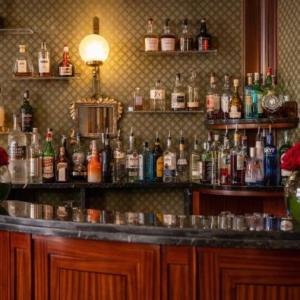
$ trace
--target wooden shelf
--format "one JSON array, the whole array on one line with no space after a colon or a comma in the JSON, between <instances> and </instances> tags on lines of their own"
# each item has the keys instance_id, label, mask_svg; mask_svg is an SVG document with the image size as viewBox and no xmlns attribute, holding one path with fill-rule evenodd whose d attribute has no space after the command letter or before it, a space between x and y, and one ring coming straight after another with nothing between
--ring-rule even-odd
<instances>
[{"instance_id":1,"label":"wooden shelf","mask_svg":"<svg viewBox=\"0 0 300 300\"><path fill-rule=\"evenodd\" d=\"M231 129L235 129L237 125L237 129L257 129L258 127L263 128L269 128L270 125L274 129L286 129L295 128L298 126L299 118L263 118L261 119L254 119L256 120L248 119L239 119L217 120L206 120L206 124L209 129L221 130L225 130L226 128Z\"/></svg>"},{"instance_id":2,"label":"wooden shelf","mask_svg":"<svg viewBox=\"0 0 300 300\"><path fill-rule=\"evenodd\" d=\"M23 81L34 80L41 81L58 80L69 80L76 79L80 77L80 73L78 73L73 76L68 77L54 76L49 76L41 77L36 74L36 75L28 77L17 76L13 76L13 78L12 79L16 81Z\"/></svg>"},{"instance_id":3,"label":"wooden shelf","mask_svg":"<svg viewBox=\"0 0 300 300\"><path fill-rule=\"evenodd\" d=\"M217 54L218 50L216 49L210 49L212 50L200 51L196 50L186 51L178 51L180 50L172 51L149 51L141 50L142 53L149 56L176 56L181 55L179 56L190 55L194 55L213 54Z\"/></svg>"},{"instance_id":4,"label":"wooden shelf","mask_svg":"<svg viewBox=\"0 0 300 300\"><path fill-rule=\"evenodd\" d=\"M0 30L0 34L9 35L30 35L34 33L34 31L32 29L28 28L1 28Z\"/></svg>"}]
</instances>

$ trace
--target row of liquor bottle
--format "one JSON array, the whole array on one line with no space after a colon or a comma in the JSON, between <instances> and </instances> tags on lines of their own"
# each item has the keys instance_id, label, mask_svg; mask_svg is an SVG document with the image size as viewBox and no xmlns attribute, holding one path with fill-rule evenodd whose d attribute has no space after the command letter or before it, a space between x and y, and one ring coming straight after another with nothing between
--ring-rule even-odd
<instances>
[{"instance_id":1,"label":"row of liquor bottle","mask_svg":"<svg viewBox=\"0 0 300 300\"><path fill-rule=\"evenodd\" d=\"M181 131L177 149L173 145L171 134L167 137L166 150L162 148L160 140L157 133L154 145L150 148L148 142L144 143L142 152L135 147L135 137L132 129L129 138L129 146L125 151L119 132L113 148L108 132L103 137L101 149L97 144L96 140L91 141L89 151L85 151L78 134L77 141L70 156L67 147L67 140L64 135L57 156L52 143L53 131L48 129L45 144L41 147L39 135L36 128L33 129L31 143L28 147L26 134L22 132L18 126L17 116L14 116L14 128L8 135L9 168L12 176L12 183L67 182L70 178L85 180L89 182L117 182L184 182L191 181L200 183L228 185L271 185L284 184L286 179L290 174L285 170L281 170L280 165L282 156L292 145L288 140L286 132L284 142L278 150L273 143L272 131L258 131L255 146L248 149L247 136L240 134L237 129L234 134L234 142L231 146L227 131L221 144L219 134L210 135L201 150L197 138L194 139L193 149L189 155L186 148L185 140Z\"/></svg>"},{"instance_id":2,"label":"row of liquor bottle","mask_svg":"<svg viewBox=\"0 0 300 300\"><path fill-rule=\"evenodd\" d=\"M186 17L182 22L182 31L178 37L173 33L170 27L170 19L166 19L164 24L163 31L160 35L156 34L153 28L154 22L152 18L148 19L147 33L144 38L145 51L177 51L175 50L184 51L190 51L195 50L202 51L206 51L211 49L211 42L212 38L207 29L206 23L206 19L202 18L200 22L200 28L199 33L195 38L191 33L189 29L188 23L188 19Z\"/></svg>"},{"instance_id":3,"label":"row of liquor bottle","mask_svg":"<svg viewBox=\"0 0 300 300\"><path fill-rule=\"evenodd\" d=\"M51 59L50 52L47 47L45 42L41 42L41 47L37 55L37 75L41 77L48 77L54 74L61 77L70 77L74 76L75 72L74 64L72 62L70 58L68 46L64 46L63 51L63 57L61 61L55 66L55 71L51 70ZM35 75L35 70L32 58L28 52L26 45L21 44L23 45L19 45L19 51L14 61L13 68L13 72L14 76L25 77L31 77Z\"/></svg>"}]
</instances>

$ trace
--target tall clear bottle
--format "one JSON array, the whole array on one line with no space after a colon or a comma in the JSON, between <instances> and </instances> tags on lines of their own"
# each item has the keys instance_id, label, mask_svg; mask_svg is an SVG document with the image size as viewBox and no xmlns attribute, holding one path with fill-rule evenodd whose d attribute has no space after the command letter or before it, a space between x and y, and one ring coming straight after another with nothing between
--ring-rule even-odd
<instances>
[{"instance_id":1,"label":"tall clear bottle","mask_svg":"<svg viewBox=\"0 0 300 300\"><path fill-rule=\"evenodd\" d=\"M196 111L200 109L200 97L199 84L197 78L197 73L194 71L192 71L191 75L188 81L187 92L187 109L190 111Z\"/></svg>"},{"instance_id":2,"label":"tall clear bottle","mask_svg":"<svg viewBox=\"0 0 300 300\"><path fill-rule=\"evenodd\" d=\"M33 123L33 109L29 101L29 92L27 89L24 93L23 99L23 103L20 109L21 117L21 130L24 132L30 132L32 131Z\"/></svg>"},{"instance_id":3,"label":"tall clear bottle","mask_svg":"<svg viewBox=\"0 0 300 300\"><path fill-rule=\"evenodd\" d=\"M122 183L126 181L126 154L123 148L123 145L121 137L120 131L119 129L117 137L116 146L114 150L114 162L113 181L116 183Z\"/></svg>"},{"instance_id":4,"label":"tall clear bottle","mask_svg":"<svg viewBox=\"0 0 300 300\"><path fill-rule=\"evenodd\" d=\"M210 145L212 145L208 142L204 142L203 147L204 150L201 158L202 164L202 174L201 183L208 184L212 183L211 182L211 176L212 170L211 172L212 166L212 161Z\"/></svg>"},{"instance_id":5,"label":"tall clear bottle","mask_svg":"<svg viewBox=\"0 0 300 300\"><path fill-rule=\"evenodd\" d=\"M164 168L163 157L163 149L161 148L160 141L158 134L158 131L156 134L156 138L153 150L154 162L154 167L155 173L154 171L155 177L155 181L158 182L162 182L163 180L163 172Z\"/></svg>"},{"instance_id":6,"label":"tall clear bottle","mask_svg":"<svg viewBox=\"0 0 300 300\"><path fill-rule=\"evenodd\" d=\"M228 185L231 183L230 176L231 159L230 154L230 143L228 138L226 134L224 137L224 139L223 146L222 146L220 154L220 184L223 185Z\"/></svg>"},{"instance_id":7,"label":"tall clear bottle","mask_svg":"<svg viewBox=\"0 0 300 300\"><path fill-rule=\"evenodd\" d=\"M234 119L241 119L243 114L243 107L241 98L239 94L239 81L238 79L234 79L233 82L233 87L234 89L230 103L229 110L229 118Z\"/></svg>"},{"instance_id":8,"label":"tall clear bottle","mask_svg":"<svg viewBox=\"0 0 300 300\"><path fill-rule=\"evenodd\" d=\"M189 31L188 24L188 20L187 18L183 20L182 27L182 32L179 39L180 45L180 51L189 51L193 50L193 38Z\"/></svg>"},{"instance_id":9,"label":"tall clear bottle","mask_svg":"<svg viewBox=\"0 0 300 300\"><path fill-rule=\"evenodd\" d=\"M263 109L262 105L263 91L260 84L260 74L258 73L254 73L254 81L252 98L253 102L253 117L256 118L262 118L263 116Z\"/></svg>"},{"instance_id":10,"label":"tall clear bottle","mask_svg":"<svg viewBox=\"0 0 300 300\"><path fill-rule=\"evenodd\" d=\"M185 148L185 142L182 131L181 132L179 143L179 150L177 164L177 181L180 182L187 182L189 179L188 160Z\"/></svg>"},{"instance_id":11,"label":"tall clear bottle","mask_svg":"<svg viewBox=\"0 0 300 300\"><path fill-rule=\"evenodd\" d=\"M138 182L139 180L139 154L136 148L135 147L135 139L133 131L131 128L131 132L129 138L129 147L126 154L126 168L127 178L127 182L132 183Z\"/></svg>"},{"instance_id":12,"label":"tall clear bottle","mask_svg":"<svg viewBox=\"0 0 300 300\"><path fill-rule=\"evenodd\" d=\"M252 96L253 96L253 77L252 73L248 73L247 76L247 85L245 86L244 97L245 98L244 103L244 113L245 119L252 119L254 116L254 108Z\"/></svg>"},{"instance_id":13,"label":"tall clear bottle","mask_svg":"<svg viewBox=\"0 0 300 300\"><path fill-rule=\"evenodd\" d=\"M113 182L112 181L112 176L113 156L113 151L110 145L110 139L108 131L108 129L105 134L104 143L104 147L101 152L102 172L102 182L107 183Z\"/></svg>"},{"instance_id":14,"label":"tall clear bottle","mask_svg":"<svg viewBox=\"0 0 300 300\"><path fill-rule=\"evenodd\" d=\"M206 97L206 109L207 119L218 119L220 116L220 96L217 89L216 82L216 78L215 73L212 73L210 77L210 84Z\"/></svg>"},{"instance_id":15,"label":"tall clear bottle","mask_svg":"<svg viewBox=\"0 0 300 300\"><path fill-rule=\"evenodd\" d=\"M202 174L202 169L201 154L197 137L195 136L194 138L194 142L193 149L190 155L190 181L193 182L198 182L199 184Z\"/></svg>"},{"instance_id":16,"label":"tall clear bottle","mask_svg":"<svg viewBox=\"0 0 300 300\"><path fill-rule=\"evenodd\" d=\"M83 180L87 178L87 172L86 157L86 153L84 149L81 144L81 137L79 133L77 133L76 138L76 143L73 150L72 157L72 168L71 175L73 179L78 180Z\"/></svg>"},{"instance_id":17,"label":"tall clear bottle","mask_svg":"<svg viewBox=\"0 0 300 300\"><path fill-rule=\"evenodd\" d=\"M29 159L28 157L29 165L28 169L29 171L29 183L42 183L43 179L42 178L42 154L40 144L40 136L37 128L33 128L32 132L31 143L30 147L29 148Z\"/></svg>"},{"instance_id":18,"label":"tall clear bottle","mask_svg":"<svg viewBox=\"0 0 300 300\"><path fill-rule=\"evenodd\" d=\"M20 129L18 122L17 115L13 115L13 129L9 132L8 137L8 147L9 165L8 167L11 175L11 179L13 184L24 184L28 182L27 159L27 140L26 136Z\"/></svg>"},{"instance_id":19,"label":"tall clear bottle","mask_svg":"<svg viewBox=\"0 0 300 300\"><path fill-rule=\"evenodd\" d=\"M159 49L159 39L158 35L155 34L153 30L153 19L149 17L148 22L147 29L147 33L144 38L145 44L145 51L158 51Z\"/></svg>"},{"instance_id":20,"label":"tall clear bottle","mask_svg":"<svg viewBox=\"0 0 300 300\"><path fill-rule=\"evenodd\" d=\"M144 178L146 182L151 182L155 181L155 169L154 165L155 165L153 152L149 147L149 146L148 142L145 142L144 147L143 158L144 156Z\"/></svg>"},{"instance_id":21,"label":"tall clear bottle","mask_svg":"<svg viewBox=\"0 0 300 300\"><path fill-rule=\"evenodd\" d=\"M101 164L99 160L99 156L97 148L97 144L96 140L92 140L91 143L91 155L90 159L88 163L87 170L88 175L87 177L87 181L90 183L100 183L102 178L101 177L102 175Z\"/></svg>"},{"instance_id":22,"label":"tall clear bottle","mask_svg":"<svg viewBox=\"0 0 300 300\"><path fill-rule=\"evenodd\" d=\"M177 75L176 73L176 78L174 87L173 91L171 95L171 107L173 111L178 111L185 110L186 108L186 94L185 92L186 90L182 83L181 79L181 75L179 72Z\"/></svg>"},{"instance_id":23,"label":"tall clear bottle","mask_svg":"<svg viewBox=\"0 0 300 300\"><path fill-rule=\"evenodd\" d=\"M217 134L213 135L214 139L211 148L211 156L212 162L211 167L212 165L211 172L211 184L218 185L220 184L220 144L219 140L220 136Z\"/></svg>"},{"instance_id":24,"label":"tall clear bottle","mask_svg":"<svg viewBox=\"0 0 300 300\"><path fill-rule=\"evenodd\" d=\"M48 128L46 138L46 143L43 150L42 155L42 170L43 182L47 182L46 183L55 181L55 152L52 143L53 138L53 134L52 129Z\"/></svg>"},{"instance_id":25,"label":"tall clear bottle","mask_svg":"<svg viewBox=\"0 0 300 300\"><path fill-rule=\"evenodd\" d=\"M165 89L162 85L160 80L157 80L154 87L150 89L150 110L153 111L165 111L166 109Z\"/></svg>"},{"instance_id":26,"label":"tall clear bottle","mask_svg":"<svg viewBox=\"0 0 300 300\"><path fill-rule=\"evenodd\" d=\"M48 50L45 42L44 41L41 43L41 47L38 53L38 68L39 76L43 77L46 76L46 77L51 75L50 70L50 54Z\"/></svg>"},{"instance_id":27,"label":"tall clear bottle","mask_svg":"<svg viewBox=\"0 0 300 300\"><path fill-rule=\"evenodd\" d=\"M167 182L165 183L171 182L175 182L176 180L176 152L172 145L172 138L170 132L167 140L167 148L164 153L163 156L163 163L164 167L163 176L163 182Z\"/></svg>"},{"instance_id":28,"label":"tall clear bottle","mask_svg":"<svg viewBox=\"0 0 300 300\"><path fill-rule=\"evenodd\" d=\"M221 118L224 119L228 119L229 117L229 107L232 96L231 90L230 87L230 78L228 74L225 74L224 79L224 84L221 97Z\"/></svg>"},{"instance_id":29,"label":"tall clear bottle","mask_svg":"<svg viewBox=\"0 0 300 300\"><path fill-rule=\"evenodd\" d=\"M257 172L261 169L257 168L257 162L256 158L255 147L250 147L249 152L250 154L246 161L245 180L245 184L248 185L256 185L257 183L257 179L258 175Z\"/></svg>"}]
</instances>

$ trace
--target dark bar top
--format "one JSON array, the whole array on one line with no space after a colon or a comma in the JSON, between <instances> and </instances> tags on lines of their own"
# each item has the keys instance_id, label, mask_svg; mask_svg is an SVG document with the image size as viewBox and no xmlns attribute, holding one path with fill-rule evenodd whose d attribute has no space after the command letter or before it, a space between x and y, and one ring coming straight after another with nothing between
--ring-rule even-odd
<instances>
[{"instance_id":1,"label":"dark bar top","mask_svg":"<svg viewBox=\"0 0 300 300\"><path fill-rule=\"evenodd\" d=\"M120 242L153 244L168 245L183 245L205 247L238 248L282 249L300 249L300 231L288 232L252 232L248 231L244 232L213 230L204 230L185 228L187 229L145 226L100 224L79 223L60 221L51 221L23 218L19 218L0 215L0 230L16 232L21 232L35 235L54 236L69 238L75 238L89 240L116 241Z\"/></svg>"}]
</instances>

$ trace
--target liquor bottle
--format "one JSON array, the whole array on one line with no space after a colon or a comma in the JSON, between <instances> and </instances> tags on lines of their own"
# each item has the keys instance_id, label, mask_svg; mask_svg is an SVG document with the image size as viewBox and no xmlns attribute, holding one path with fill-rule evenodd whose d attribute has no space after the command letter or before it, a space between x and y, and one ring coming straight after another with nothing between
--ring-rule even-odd
<instances>
[{"instance_id":1,"label":"liquor bottle","mask_svg":"<svg viewBox=\"0 0 300 300\"><path fill-rule=\"evenodd\" d=\"M0 132L6 131L5 130L5 105L4 101L2 88L0 86Z\"/></svg>"},{"instance_id":2,"label":"liquor bottle","mask_svg":"<svg viewBox=\"0 0 300 300\"><path fill-rule=\"evenodd\" d=\"M197 182L199 183L202 176L202 169L201 154L199 150L199 146L197 137L195 135L194 140L194 142L193 149L190 155L190 181L193 182Z\"/></svg>"},{"instance_id":3,"label":"liquor bottle","mask_svg":"<svg viewBox=\"0 0 300 300\"><path fill-rule=\"evenodd\" d=\"M212 183L211 182L211 175L212 163L210 147L210 143L208 142L204 142L203 147L204 150L201 158L202 166L202 174L201 183L208 184Z\"/></svg>"},{"instance_id":4,"label":"liquor bottle","mask_svg":"<svg viewBox=\"0 0 300 300\"><path fill-rule=\"evenodd\" d=\"M31 143L30 147L29 148L29 164L28 168L29 172L29 183L42 183L43 180L42 175L42 155L40 145L40 136L39 136L37 128L33 128L32 132Z\"/></svg>"},{"instance_id":5,"label":"liquor bottle","mask_svg":"<svg viewBox=\"0 0 300 300\"><path fill-rule=\"evenodd\" d=\"M182 27L182 33L181 33L179 41L180 41L180 51L189 51L193 50L193 38L189 32L188 24L188 20L187 18L183 20Z\"/></svg>"},{"instance_id":6,"label":"liquor bottle","mask_svg":"<svg viewBox=\"0 0 300 300\"><path fill-rule=\"evenodd\" d=\"M164 168L163 173L163 182L167 182L165 183L172 182L176 182L176 152L173 147L172 144L172 140L171 135L169 130L169 133L167 141L167 148L164 153L163 156L163 164Z\"/></svg>"},{"instance_id":7,"label":"liquor bottle","mask_svg":"<svg viewBox=\"0 0 300 300\"><path fill-rule=\"evenodd\" d=\"M212 142L211 149L211 184L218 185L220 184L220 164L219 166L220 160L220 156L219 158L220 152L220 146L219 137L221 137L217 134L216 134L212 137L214 137L213 144Z\"/></svg>"},{"instance_id":8,"label":"liquor bottle","mask_svg":"<svg viewBox=\"0 0 300 300\"><path fill-rule=\"evenodd\" d=\"M124 150L123 149L123 145L121 137L121 133L119 129L116 142L116 146L114 150L114 162L113 179L114 183L122 183L126 181L126 154Z\"/></svg>"},{"instance_id":9,"label":"liquor bottle","mask_svg":"<svg viewBox=\"0 0 300 300\"><path fill-rule=\"evenodd\" d=\"M26 51L26 45L19 45L19 52L15 60L15 62L13 68L13 74L16 76L26 77L30 77L33 76L34 72L33 64L31 58L27 52Z\"/></svg>"},{"instance_id":10,"label":"liquor bottle","mask_svg":"<svg viewBox=\"0 0 300 300\"><path fill-rule=\"evenodd\" d=\"M206 23L206 19L202 18L200 22L200 31L198 36L197 37L197 47L198 51L205 51L210 50L211 46L211 35L208 33Z\"/></svg>"},{"instance_id":11,"label":"liquor bottle","mask_svg":"<svg viewBox=\"0 0 300 300\"><path fill-rule=\"evenodd\" d=\"M65 147L63 146L62 145L59 149L59 154L56 161L56 181L59 182L65 182L69 181L69 170L70 166L69 161L66 156Z\"/></svg>"},{"instance_id":12,"label":"liquor bottle","mask_svg":"<svg viewBox=\"0 0 300 300\"><path fill-rule=\"evenodd\" d=\"M197 74L194 70L191 74L191 77L189 78L187 90L188 97L187 100L187 109L190 111L196 111L200 109L200 95L199 86L197 78Z\"/></svg>"},{"instance_id":13,"label":"liquor bottle","mask_svg":"<svg viewBox=\"0 0 300 300\"><path fill-rule=\"evenodd\" d=\"M232 96L232 94L230 88L230 82L229 75L227 74L225 74L224 79L224 84L222 93L221 98L221 118L224 119L228 119L229 117L229 107Z\"/></svg>"},{"instance_id":14,"label":"liquor bottle","mask_svg":"<svg viewBox=\"0 0 300 300\"><path fill-rule=\"evenodd\" d=\"M147 182L151 182L155 181L155 177L154 160L154 156L153 152L149 147L149 146L148 142L145 142L144 147L143 157L144 159L144 180Z\"/></svg>"},{"instance_id":15,"label":"liquor bottle","mask_svg":"<svg viewBox=\"0 0 300 300\"><path fill-rule=\"evenodd\" d=\"M248 185L256 185L257 183L257 173L259 169L257 167L257 162L256 158L255 147L250 147L249 151L250 153L250 157L246 160L245 179L245 184Z\"/></svg>"},{"instance_id":16,"label":"liquor bottle","mask_svg":"<svg viewBox=\"0 0 300 300\"><path fill-rule=\"evenodd\" d=\"M284 97L283 108L283 116L289 118L297 118L298 116L298 105L297 101L291 100L289 95L285 95Z\"/></svg>"},{"instance_id":17,"label":"liquor bottle","mask_svg":"<svg viewBox=\"0 0 300 300\"><path fill-rule=\"evenodd\" d=\"M206 98L206 110L207 118L210 119L218 119L220 115L220 96L218 93L216 85L216 78L214 73L212 73L210 77L210 86L207 93Z\"/></svg>"},{"instance_id":18,"label":"liquor bottle","mask_svg":"<svg viewBox=\"0 0 300 300\"><path fill-rule=\"evenodd\" d=\"M265 91L265 93L266 93L268 89L272 88L272 68L270 67L268 67L265 80L264 85L264 87L263 87Z\"/></svg>"},{"instance_id":19,"label":"liquor bottle","mask_svg":"<svg viewBox=\"0 0 300 300\"><path fill-rule=\"evenodd\" d=\"M245 86L244 99L245 97L244 108L244 115L245 119L252 119L254 116L253 101L252 97L253 93L253 82L252 73L248 73L247 76L247 85Z\"/></svg>"},{"instance_id":20,"label":"liquor bottle","mask_svg":"<svg viewBox=\"0 0 300 300\"><path fill-rule=\"evenodd\" d=\"M231 184L234 185L242 185L244 184L245 176L245 167L244 154L240 146L240 135L236 130L234 134L234 145L232 149L231 150L230 161L231 159L231 168L230 166L231 173L230 178L231 176Z\"/></svg>"},{"instance_id":21,"label":"liquor bottle","mask_svg":"<svg viewBox=\"0 0 300 300\"><path fill-rule=\"evenodd\" d=\"M113 156L113 151L110 145L110 139L109 134L107 129L106 132L104 142L104 147L102 151L101 152L102 172L102 182L107 183L111 183L112 181L112 176Z\"/></svg>"},{"instance_id":22,"label":"liquor bottle","mask_svg":"<svg viewBox=\"0 0 300 300\"><path fill-rule=\"evenodd\" d=\"M181 76L179 72L177 75L176 73L176 78L174 87L173 91L171 95L171 109L174 111L178 111L185 110L186 106L186 100L185 89L183 85L182 86Z\"/></svg>"},{"instance_id":23,"label":"liquor bottle","mask_svg":"<svg viewBox=\"0 0 300 300\"><path fill-rule=\"evenodd\" d=\"M292 144L289 139L287 130L285 130L284 133L284 139L283 143L280 147L278 151L278 158L280 169L279 167L280 173L280 184L284 186L286 185L287 180L291 174L291 171L290 171L283 169L282 169L281 165L283 161L283 159L288 149L292 147Z\"/></svg>"},{"instance_id":24,"label":"liquor bottle","mask_svg":"<svg viewBox=\"0 0 300 300\"><path fill-rule=\"evenodd\" d=\"M223 185L229 185L230 183L230 144L227 135L225 135L224 138L223 147L222 145L220 156L220 184Z\"/></svg>"},{"instance_id":25,"label":"liquor bottle","mask_svg":"<svg viewBox=\"0 0 300 300\"><path fill-rule=\"evenodd\" d=\"M38 68L39 76L43 77L44 76L50 76L50 54L48 50L47 49L46 44L47 43L43 42L41 43L41 47L38 53Z\"/></svg>"},{"instance_id":26,"label":"liquor bottle","mask_svg":"<svg viewBox=\"0 0 300 300\"><path fill-rule=\"evenodd\" d=\"M156 134L156 138L153 150L154 162L154 167L155 173L154 171L155 177L155 181L158 182L162 182L163 178L164 163L163 158L163 151L160 145L160 140L157 132Z\"/></svg>"},{"instance_id":27,"label":"liquor bottle","mask_svg":"<svg viewBox=\"0 0 300 300\"><path fill-rule=\"evenodd\" d=\"M72 170L71 174L73 179L80 180L86 179L87 175L86 156L85 151L81 144L81 138L79 133L77 133L76 138L76 143L73 150L72 157Z\"/></svg>"},{"instance_id":28,"label":"liquor bottle","mask_svg":"<svg viewBox=\"0 0 300 300\"><path fill-rule=\"evenodd\" d=\"M144 142L143 149L143 150L139 155L139 180L140 182L144 182L145 180L145 155L147 155L147 150L149 149L148 144L148 142Z\"/></svg>"},{"instance_id":29,"label":"liquor bottle","mask_svg":"<svg viewBox=\"0 0 300 300\"><path fill-rule=\"evenodd\" d=\"M102 173L102 171L101 164L99 160L99 156L97 148L97 142L96 140L92 140L91 143L91 147L92 151L90 159L87 166L87 181L90 183L100 183L102 179L101 177Z\"/></svg>"},{"instance_id":30,"label":"liquor bottle","mask_svg":"<svg viewBox=\"0 0 300 300\"><path fill-rule=\"evenodd\" d=\"M27 90L24 92L23 103L20 109L21 115L21 130L24 132L30 132L32 131L33 121L33 109L29 102L29 91Z\"/></svg>"},{"instance_id":31,"label":"liquor bottle","mask_svg":"<svg viewBox=\"0 0 300 300\"><path fill-rule=\"evenodd\" d=\"M143 109L143 96L141 91L139 87L137 87L134 92L133 95L133 107L134 111L142 111Z\"/></svg>"},{"instance_id":32,"label":"liquor bottle","mask_svg":"<svg viewBox=\"0 0 300 300\"><path fill-rule=\"evenodd\" d=\"M166 19L163 31L163 33L160 38L161 46L161 51L175 51L176 47L176 38L174 34L170 32L170 19Z\"/></svg>"},{"instance_id":33,"label":"liquor bottle","mask_svg":"<svg viewBox=\"0 0 300 300\"><path fill-rule=\"evenodd\" d=\"M9 132L8 137L8 146L9 166L8 166L11 176L11 180L13 184L23 184L27 183L28 179L27 174L28 176L27 169L27 140L26 136L20 129L16 115L13 115L13 129Z\"/></svg>"},{"instance_id":34,"label":"liquor bottle","mask_svg":"<svg viewBox=\"0 0 300 300\"><path fill-rule=\"evenodd\" d=\"M129 138L129 147L126 154L126 165L127 181L130 183L138 182L139 180L139 155L135 147L135 140L133 130L131 127L131 132Z\"/></svg>"},{"instance_id":35,"label":"liquor bottle","mask_svg":"<svg viewBox=\"0 0 300 300\"><path fill-rule=\"evenodd\" d=\"M269 186L273 186L277 185L277 152L276 148L273 143L273 138L271 130L271 128L266 136L266 144L264 148L264 179L265 185Z\"/></svg>"},{"instance_id":36,"label":"liquor bottle","mask_svg":"<svg viewBox=\"0 0 300 300\"><path fill-rule=\"evenodd\" d=\"M145 44L145 51L158 51L159 49L159 37L155 34L153 32L153 20L152 18L148 19L147 32L147 33L144 38Z\"/></svg>"},{"instance_id":37,"label":"liquor bottle","mask_svg":"<svg viewBox=\"0 0 300 300\"><path fill-rule=\"evenodd\" d=\"M53 134L52 129L48 128L46 138L46 143L43 150L42 155L42 172L43 182L53 182L55 179L55 152L52 144Z\"/></svg>"},{"instance_id":38,"label":"liquor bottle","mask_svg":"<svg viewBox=\"0 0 300 300\"><path fill-rule=\"evenodd\" d=\"M177 181L180 182L187 182L189 178L188 165L188 161L187 156L185 150L185 142L182 131L181 131L179 143L179 151L177 163Z\"/></svg>"},{"instance_id":39,"label":"liquor bottle","mask_svg":"<svg viewBox=\"0 0 300 300\"><path fill-rule=\"evenodd\" d=\"M63 53L63 58L58 67L58 76L65 77L70 77L74 76L75 72L74 66L70 59L69 52L69 48L68 46L64 46Z\"/></svg>"},{"instance_id":40,"label":"liquor bottle","mask_svg":"<svg viewBox=\"0 0 300 300\"><path fill-rule=\"evenodd\" d=\"M234 119L241 119L242 117L242 109L243 107L241 97L240 97L238 89L239 89L239 81L238 79L234 79L233 82L234 91L230 102L229 111L229 118Z\"/></svg>"},{"instance_id":41,"label":"liquor bottle","mask_svg":"<svg viewBox=\"0 0 300 300\"><path fill-rule=\"evenodd\" d=\"M160 80L157 80L154 87L150 89L150 110L153 111L165 111L166 106L165 99L165 90L163 86L162 85Z\"/></svg>"},{"instance_id":42,"label":"liquor bottle","mask_svg":"<svg viewBox=\"0 0 300 300\"><path fill-rule=\"evenodd\" d=\"M260 136L257 136L255 144L256 160L257 174L256 183L259 185L263 185L264 183L264 145L262 141L260 140Z\"/></svg>"},{"instance_id":43,"label":"liquor bottle","mask_svg":"<svg viewBox=\"0 0 300 300\"><path fill-rule=\"evenodd\" d=\"M254 73L254 81L252 98L253 102L253 117L256 118L261 118L263 117L263 113L262 102L263 93L262 89L260 85L260 74L258 73Z\"/></svg>"}]
</instances>

